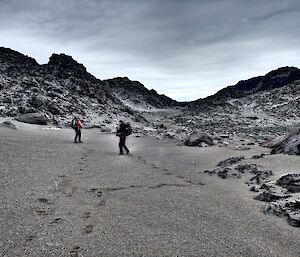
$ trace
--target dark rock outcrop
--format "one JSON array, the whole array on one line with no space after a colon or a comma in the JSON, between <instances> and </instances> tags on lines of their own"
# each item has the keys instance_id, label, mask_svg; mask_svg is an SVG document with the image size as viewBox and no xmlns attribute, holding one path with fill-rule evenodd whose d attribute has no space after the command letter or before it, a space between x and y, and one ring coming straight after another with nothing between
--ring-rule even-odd
<instances>
[{"instance_id":1,"label":"dark rock outcrop","mask_svg":"<svg viewBox=\"0 0 300 257\"><path fill-rule=\"evenodd\" d=\"M225 100L234 99L238 99L259 92L264 91L268 91L288 85L300 79L300 69L293 67L283 67L276 70L270 72L264 76L261 76L238 82L235 86L229 86L219 91L215 94L206 98L197 100L188 104L188 110L194 111L206 109L212 106L221 106L225 107L230 104Z\"/></svg>"},{"instance_id":2,"label":"dark rock outcrop","mask_svg":"<svg viewBox=\"0 0 300 257\"><path fill-rule=\"evenodd\" d=\"M12 129L17 130L17 128L15 124L14 124L10 121L4 121L4 122L0 124L1 127L4 127Z\"/></svg>"},{"instance_id":3,"label":"dark rock outcrop","mask_svg":"<svg viewBox=\"0 0 300 257\"><path fill-rule=\"evenodd\" d=\"M53 54L47 64L39 65L34 59L17 52L10 49L1 47L0 50L0 116L16 117L28 113L34 113L38 112L47 114L50 118L50 122L56 124L61 123L61 125L68 124L72 114L79 113L85 121L90 122L93 116L99 116L111 113L145 122L145 120L139 113L135 112L128 106L121 102L119 98L113 94L106 84L89 73L83 65L78 63L70 56L63 54Z\"/></svg>"},{"instance_id":4,"label":"dark rock outcrop","mask_svg":"<svg viewBox=\"0 0 300 257\"><path fill-rule=\"evenodd\" d=\"M211 136L204 132L199 131L195 131L185 140L184 145L189 146L202 146L203 143L209 146L211 146L215 143L213 143L213 139Z\"/></svg>"},{"instance_id":5,"label":"dark rock outcrop","mask_svg":"<svg viewBox=\"0 0 300 257\"><path fill-rule=\"evenodd\" d=\"M278 179L276 184L282 187L287 189L288 191L289 192L296 193L300 192L300 173L296 173L298 174L288 174L283 176L279 179Z\"/></svg>"},{"instance_id":6,"label":"dark rock outcrop","mask_svg":"<svg viewBox=\"0 0 300 257\"><path fill-rule=\"evenodd\" d=\"M141 108L145 107L149 109L154 108L165 108L179 106L183 106L185 103L180 103L164 95L158 94L154 89L148 90L144 85L137 81L133 81L126 77L116 77L116 78L105 80L104 81L109 89L113 91L117 96L125 102L127 102L132 106L137 108Z\"/></svg>"},{"instance_id":7,"label":"dark rock outcrop","mask_svg":"<svg viewBox=\"0 0 300 257\"><path fill-rule=\"evenodd\" d=\"M16 120L22 122L31 124L46 125L48 124L48 120L44 113L28 113L17 117L16 116Z\"/></svg>"},{"instance_id":8,"label":"dark rock outcrop","mask_svg":"<svg viewBox=\"0 0 300 257\"><path fill-rule=\"evenodd\" d=\"M300 127L294 129L285 136L281 136L277 138L276 138L266 145L272 148L271 154L275 154L282 153L296 155L300 155Z\"/></svg>"},{"instance_id":9,"label":"dark rock outcrop","mask_svg":"<svg viewBox=\"0 0 300 257\"><path fill-rule=\"evenodd\" d=\"M240 156L238 157L231 157L218 163L217 166L224 167L234 164L241 161L242 160L246 159L245 158L244 156Z\"/></svg>"},{"instance_id":10,"label":"dark rock outcrop","mask_svg":"<svg viewBox=\"0 0 300 257\"><path fill-rule=\"evenodd\" d=\"M277 200L289 198L291 196L289 195L283 195L271 192L267 190L263 192L254 198L256 200L267 202L272 202Z\"/></svg>"}]
</instances>

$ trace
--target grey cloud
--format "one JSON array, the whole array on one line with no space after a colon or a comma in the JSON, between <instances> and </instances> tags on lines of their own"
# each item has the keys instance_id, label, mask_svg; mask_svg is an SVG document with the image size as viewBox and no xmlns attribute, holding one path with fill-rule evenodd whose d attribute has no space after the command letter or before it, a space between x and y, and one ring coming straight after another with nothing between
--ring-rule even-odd
<instances>
[{"instance_id":1,"label":"grey cloud","mask_svg":"<svg viewBox=\"0 0 300 257\"><path fill-rule=\"evenodd\" d=\"M219 88L246 78L245 76L260 75L277 65L300 65L290 53L298 53L300 18L300 2L296 0L249 0L166 0L162 1L156 0L108 0L104 1L88 0L27 0L0 0L0 37L7 36L4 42L15 42L10 34L18 35L25 41L36 45L38 49L45 49L45 54L41 52L37 58L44 61L49 57L44 55L51 50L58 51L65 51L86 64L88 69L100 78L112 76L126 75L133 79L138 79L149 87L153 87L159 92L167 93L182 92L186 89L186 98L191 99L190 89L199 90L199 96L204 96L203 91L210 95ZM36 53L34 49L28 49L23 45L13 44L27 51Z\"/></svg>"}]
</instances>

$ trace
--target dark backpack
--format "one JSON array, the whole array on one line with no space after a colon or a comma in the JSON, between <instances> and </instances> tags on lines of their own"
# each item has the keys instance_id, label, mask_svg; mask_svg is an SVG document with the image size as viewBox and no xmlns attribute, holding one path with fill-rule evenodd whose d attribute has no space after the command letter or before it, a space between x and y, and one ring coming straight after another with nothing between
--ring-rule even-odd
<instances>
[{"instance_id":1,"label":"dark backpack","mask_svg":"<svg viewBox=\"0 0 300 257\"><path fill-rule=\"evenodd\" d=\"M131 126L129 122L128 122L124 125L126 125L125 136L128 136L132 134L132 130Z\"/></svg>"},{"instance_id":2,"label":"dark backpack","mask_svg":"<svg viewBox=\"0 0 300 257\"><path fill-rule=\"evenodd\" d=\"M78 128L78 125L77 118L74 118L71 123L71 127L74 129Z\"/></svg>"}]
</instances>

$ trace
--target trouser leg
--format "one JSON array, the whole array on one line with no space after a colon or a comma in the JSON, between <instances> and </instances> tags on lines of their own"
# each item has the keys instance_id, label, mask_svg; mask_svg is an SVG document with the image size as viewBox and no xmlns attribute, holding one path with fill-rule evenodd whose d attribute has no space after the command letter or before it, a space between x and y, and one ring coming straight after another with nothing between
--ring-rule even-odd
<instances>
[{"instance_id":1,"label":"trouser leg","mask_svg":"<svg viewBox=\"0 0 300 257\"><path fill-rule=\"evenodd\" d=\"M126 142L126 136L121 136L120 139L119 143L120 153L123 154L123 148L125 149L127 153L129 153L129 149L127 148L125 144Z\"/></svg>"},{"instance_id":2,"label":"trouser leg","mask_svg":"<svg viewBox=\"0 0 300 257\"><path fill-rule=\"evenodd\" d=\"M128 154L129 150L126 145L126 137L124 137L123 143L123 147L126 151Z\"/></svg>"},{"instance_id":3,"label":"trouser leg","mask_svg":"<svg viewBox=\"0 0 300 257\"><path fill-rule=\"evenodd\" d=\"M76 144L77 140L78 136L79 136L77 127L75 130L75 137L74 141Z\"/></svg>"},{"instance_id":4,"label":"trouser leg","mask_svg":"<svg viewBox=\"0 0 300 257\"><path fill-rule=\"evenodd\" d=\"M120 154L123 154L123 138L124 137L120 136L119 141L119 146Z\"/></svg>"},{"instance_id":5,"label":"trouser leg","mask_svg":"<svg viewBox=\"0 0 300 257\"><path fill-rule=\"evenodd\" d=\"M78 132L79 142L81 142L81 129L78 129Z\"/></svg>"}]
</instances>

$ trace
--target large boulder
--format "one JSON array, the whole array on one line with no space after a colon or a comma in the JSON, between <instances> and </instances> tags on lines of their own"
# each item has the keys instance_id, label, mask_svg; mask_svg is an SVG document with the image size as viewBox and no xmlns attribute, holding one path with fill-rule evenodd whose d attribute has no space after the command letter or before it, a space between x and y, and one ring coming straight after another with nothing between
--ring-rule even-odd
<instances>
[{"instance_id":1,"label":"large boulder","mask_svg":"<svg viewBox=\"0 0 300 257\"><path fill-rule=\"evenodd\" d=\"M273 142L269 142L268 146L272 148L271 154L283 153L287 154L300 155L300 127L294 129L285 136L284 137L282 136L273 140Z\"/></svg>"},{"instance_id":2,"label":"large boulder","mask_svg":"<svg viewBox=\"0 0 300 257\"><path fill-rule=\"evenodd\" d=\"M203 143L210 146L214 144L213 142L213 138L206 133L204 132L199 131L195 131L185 140L184 144L187 146L203 146Z\"/></svg>"},{"instance_id":3,"label":"large boulder","mask_svg":"<svg viewBox=\"0 0 300 257\"><path fill-rule=\"evenodd\" d=\"M26 114L16 117L16 120L22 122L31 124L46 125L47 125L48 121L48 120L45 114L41 113L26 113Z\"/></svg>"},{"instance_id":4,"label":"large boulder","mask_svg":"<svg viewBox=\"0 0 300 257\"><path fill-rule=\"evenodd\" d=\"M282 187L287 189L289 192L296 193L300 192L300 173L295 173L297 174L288 174L283 176L277 180L276 184Z\"/></svg>"},{"instance_id":5,"label":"large boulder","mask_svg":"<svg viewBox=\"0 0 300 257\"><path fill-rule=\"evenodd\" d=\"M4 127L12 129L17 130L17 128L15 124L14 124L10 121L4 121L4 122L0 124L1 127Z\"/></svg>"}]
</instances>

